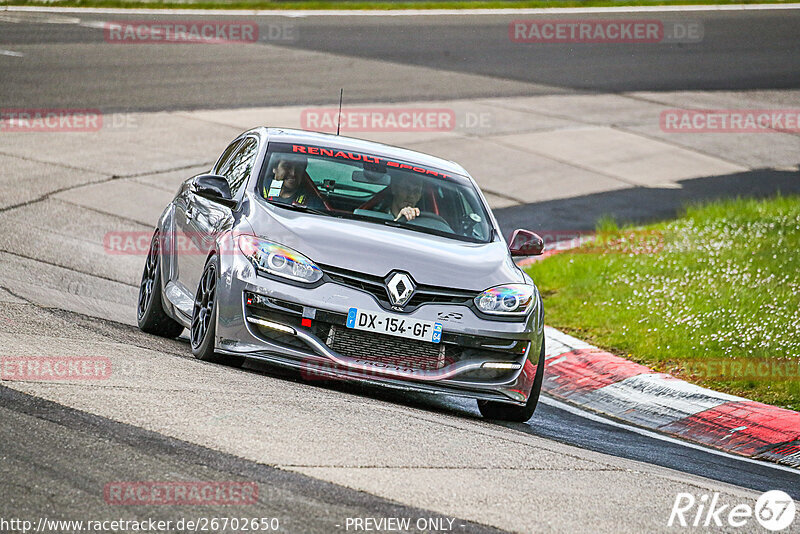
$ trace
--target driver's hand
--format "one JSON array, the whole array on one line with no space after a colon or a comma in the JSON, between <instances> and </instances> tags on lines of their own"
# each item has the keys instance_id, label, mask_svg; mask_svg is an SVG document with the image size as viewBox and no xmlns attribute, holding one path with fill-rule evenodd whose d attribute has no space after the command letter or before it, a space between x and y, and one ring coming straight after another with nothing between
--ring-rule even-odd
<instances>
[{"instance_id":1,"label":"driver's hand","mask_svg":"<svg viewBox=\"0 0 800 534\"><path fill-rule=\"evenodd\" d=\"M420 211L419 208L407 206L401 209L398 215L393 221L398 221L401 217L405 217L409 221L420 215Z\"/></svg>"}]
</instances>

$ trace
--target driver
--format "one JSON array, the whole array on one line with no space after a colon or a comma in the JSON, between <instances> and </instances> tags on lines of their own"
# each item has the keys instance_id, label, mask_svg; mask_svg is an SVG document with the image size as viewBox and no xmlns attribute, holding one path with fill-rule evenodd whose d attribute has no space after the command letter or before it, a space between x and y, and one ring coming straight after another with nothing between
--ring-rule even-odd
<instances>
[{"instance_id":1,"label":"driver","mask_svg":"<svg viewBox=\"0 0 800 534\"><path fill-rule=\"evenodd\" d=\"M269 191L272 192L274 186L281 184L280 191L276 199L289 204L297 204L316 209L324 209L325 207L316 195L308 194L303 178L306 174L307 161L304 156L291 154L282 156L272 170L273 174L273 180Z\"/></svg>"},{"instance_id":2,"label":"driver","mask_svg":"<svg viewBox=\"0 0 800 534\"><path fill-rule=\"evenodd\" d=\"M396 222L403 216L409 221L420 215L420 209L416 207L422 196L422 179L412 175L408 175L401 178L393 176L390 183L390 193L384 205L385 207L379 210L391 214Z\"/></svg>"}]
</instances>

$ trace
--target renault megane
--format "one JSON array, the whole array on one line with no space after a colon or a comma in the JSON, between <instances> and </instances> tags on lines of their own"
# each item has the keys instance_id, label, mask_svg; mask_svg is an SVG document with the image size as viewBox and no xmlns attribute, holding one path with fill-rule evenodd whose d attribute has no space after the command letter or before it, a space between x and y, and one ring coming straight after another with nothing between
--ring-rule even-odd
<instances>
[{"instance_id":1,"label":"renault megane","mask_svg":"<svg viewBox=\"0 0 800 534\"><path fill-rule=\"evenodd\" d=\"M210 172L186 180L158 221L144 269L138 303L138 326L145 332L174 338L188 327L192 353L201 360L240 363L249 358L300 370L306 376L363 381L408 390L476 398L481 413L488 418L521 421L531 418L539 396L544 365L543 304L531 277L517 267L511 257L540 254L544 243L535 233L517 229L508 244L475 181L456 163L416 152L352 138L287 129L259 128L241 134L224 151Z\"/></svg>"}]
</instances>

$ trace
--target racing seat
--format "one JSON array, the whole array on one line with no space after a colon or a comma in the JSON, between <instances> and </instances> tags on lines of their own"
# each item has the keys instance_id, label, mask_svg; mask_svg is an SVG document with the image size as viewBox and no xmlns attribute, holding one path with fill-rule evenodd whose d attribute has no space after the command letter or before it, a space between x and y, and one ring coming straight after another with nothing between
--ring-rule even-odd
<instances>
[{"instance_id":1,"label":"racing seat","mask_svg":"<svg viewBox=\"0 0 800 534\"><path fill-rule=\"evenodd\" d=\"M301 179L300 187L305 193L305 194L316 199L328 210L332 210L331 206L321 194L307 172L305 170ZM266 197L266 186L263 195Z\"/></svg>"},{"instance_id":2,"label":"racing seat","mask_svg":"<svg viewBox=\"0 0 800 534\"><path fill-rule=\"evenodd\" d=\"M314 183L311 179L308 173L304 170L303 175L301 182L301 186L307 195L312 196L320 201L327 211L333 209L324 197L323 197Z\"/></svg>"}]
</instances>

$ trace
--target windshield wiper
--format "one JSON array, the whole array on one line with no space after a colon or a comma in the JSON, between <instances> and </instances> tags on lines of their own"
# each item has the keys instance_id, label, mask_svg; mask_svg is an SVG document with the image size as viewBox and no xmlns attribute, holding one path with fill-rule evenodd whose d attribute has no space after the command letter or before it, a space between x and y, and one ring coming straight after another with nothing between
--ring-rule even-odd
<instances>
[{"instance_id":1,"label":"windshield wiper","mask_svg":"<svg viewBox=\"0 0 800 534\"><path fill-rule=\"evenodd\" d=\"M381 221L384 225L401 228L409 228L409 226L405 223L401 223L398 221L392 220L388 220L372 218L371 220L377 220Z\"/></svg>"},{"instance_id":2,"label":"windshield wiper","mask_svg":"<svg viewBox=\"0 0 800 534\"><path fill-rule=\"evenodd\" d=\"M369 218L369 221L380 222L387 226L402 228L413 231L467 242L479 243L483 243L485 242L475 238L454 233L426 227L421 225L414 224L409 221L402 222L391 220L385 220L373 218Z\"/></svg>"},{"instance_id":3,"label":"windshield wiper","mask_svg":"<svg viewBox=\"0 0 800 534\"><path fill-rule=\"evenodd\" d=\"M320 215L333 216L331 213L325 210L320 210L303 205L294 203L290 204L272 201L266 200L269 204L287 209Z\"/></svg>"}]
</instances>

